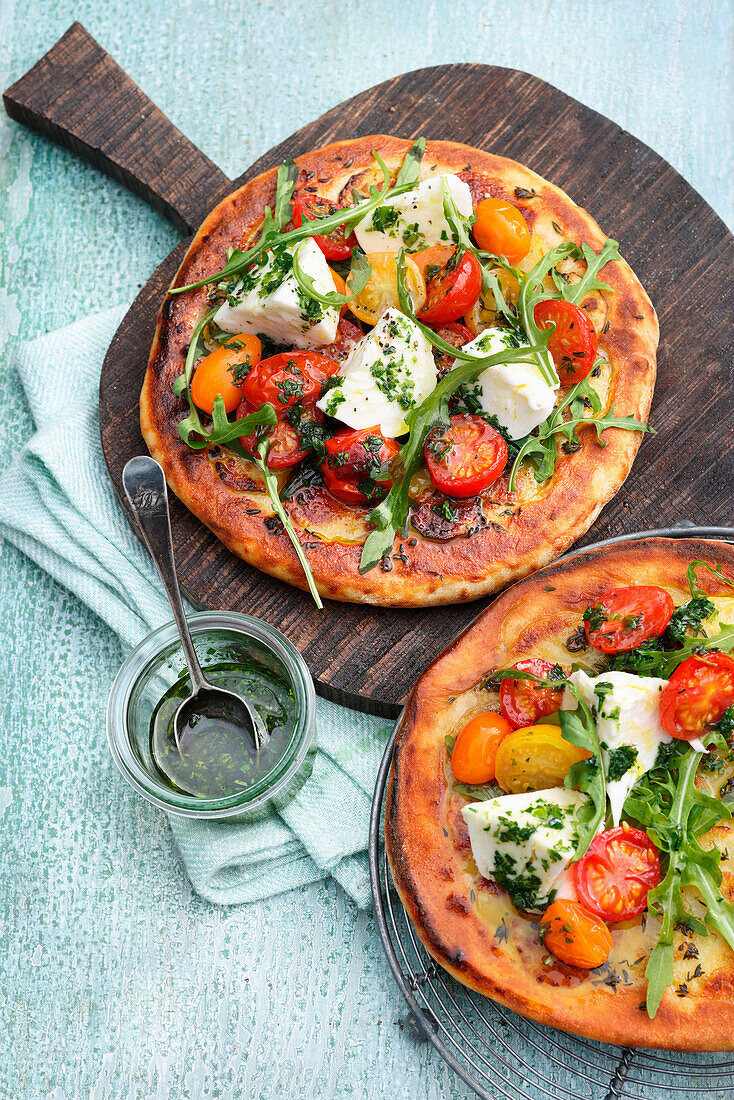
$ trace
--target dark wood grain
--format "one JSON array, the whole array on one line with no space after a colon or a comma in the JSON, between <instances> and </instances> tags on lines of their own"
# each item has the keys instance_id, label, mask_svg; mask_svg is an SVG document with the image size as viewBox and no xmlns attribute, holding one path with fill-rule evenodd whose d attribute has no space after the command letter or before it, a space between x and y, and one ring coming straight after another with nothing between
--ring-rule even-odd
<instances>
[{"instance_id":1,"label":"dark wood grain","mask_svg":"<svg viewBox=\"0 0 734 1100\"><path fill-rule=\"evenodd\" d=\"M3 94L4 105L9 116L69 149L129 188L170 219L182 233L192 233L216 200L232 188L229 178L177 129L83 27L77 21L38 63Z\"/></svg>"},{"instance_id":2,"label":"dark wood grain","mask_svg":"<svg viewBox=\"0 0 734 1100\"><path fill-rule=\"evenodd\" d=\"M616 239L658 308L662 330L658 383L651 417L659 435L646 438L627 483L580 543L686 520L697 523L729 525L732 520L731 490L734 483L734 450L731 409L734 308L731 273L734 262L734 239L714 212L668 163L617 125L533 76L518 71L473 64L456 64L420 70L387 81L338 106L272 149L235 182L239 185L265 169L329 141L378 132L461 141L517 159L562 187ZM379 714L395 715L420 669L483 609L489 601L425 611L375 609L329 602L319 614L307 595L263 575L236 559L176 501L171 516L183 588L196 606L250 611L283 630L303 652L321 694ZM100 388L100 417L103 447L113 482L119 491L122 468L129 457L145 450L138 426L138 396L159 304L186 247L183 243L159 266L125 317L105 359ZM132 175L147 176L138 163L139 151L131 140Z\"/></svg>"}]
</instances>

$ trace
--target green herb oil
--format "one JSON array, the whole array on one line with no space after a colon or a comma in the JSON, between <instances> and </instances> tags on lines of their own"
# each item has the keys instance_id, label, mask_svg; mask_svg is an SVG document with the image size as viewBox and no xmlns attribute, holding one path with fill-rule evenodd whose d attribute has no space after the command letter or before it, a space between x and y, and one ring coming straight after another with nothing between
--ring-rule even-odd
<instances>
[{"instance_id":1,"label":"green herb oil","mask_svg":"<svg viewBox=\"0 0 734 1100\"><path fill-rule=\"evenodd\" d=\"M226 709L215 716L197 715L182 731L180 752L174 737L173 720L180 703L191 692L188 674L172 685L159 702L151 718L150 743L152 759L164 782L175 791L206 799L222 798L241 793L251 787L274 768L290 742L296 719L296 703L292 687L286 678L254 659L244 658L234 663L224 663L206 668L204 673L213 684L241 694L262 717L270 734L270 740L257 753L249 737L228 717Z\"/></svg>"}]
</instances>

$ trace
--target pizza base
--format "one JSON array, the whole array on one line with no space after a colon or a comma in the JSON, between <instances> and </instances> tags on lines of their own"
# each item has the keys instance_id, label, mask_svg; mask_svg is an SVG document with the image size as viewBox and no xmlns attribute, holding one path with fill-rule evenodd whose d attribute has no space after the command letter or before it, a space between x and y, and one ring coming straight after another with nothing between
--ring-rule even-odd
<instances>
[{"instance_id":1,"label":"pizza base","mask_svg":"<svg viewBox=\"0 0 734 1100\"><path fill-rule=\"evenodd\" d=\"M692 559L719 565L734 579L734 546L699 540L646 539L596 551L581 552L508 589L422 674L411 694L398 731L386 799L385 838L388 858L397 890L423 944L434 959L463 984L533 1020L597 1041L628 1046L693 1051L734 1050L734 952L713 929L707 937L676 935L674 987L667 989L653 1021L646 1016L644 968L656 937L657 921L640 918L610 927L615 944L609 964L590 973L558 962L544 950L529 919L520 915L503 889L477 875L460 809L468 801L450 789L444 736L455 735L472 715L498 703L498 696L478 686L487 672L532 655L568 665L573 661L592 665L597 651L570 654L563 643L575 632L585 608L612 586L656 584L668 589L677 605L690 596L685 572ZM732 854L722 861L724 895L734 901L734 825L719 823L706 838ZM709 595L731 595L731 590L708 574L701 585ZM690 977L700 964L703 976Z\"/></svg>"},{"instance_id":2,"label":"pizza base","mask_svg":"<svg viewBox=\"0 0 734 1100\"><path fill-rule=\"evenodd\" d=\"M554 477L539 488L528 473L518 494L509 495L505 476L482 494L483 517L475 534L442 539L426 538L411 528L408 539L397 538L391 558L362 576L358 570L369 510L349 508L318 487L287 505L322 597L389 606L417 607L475 600L548 563L571 546L586 530L628 476L642 433L608 429L600 446L593 430L583 429L581 450L560 457ZM221 447L215 455L190 450L180 439L176 426L189 412L185 400L174 396L171 385L182 372L193 327L207 306L207 288L168 298L162 304L140 399L141 430L151 454L159 461L176 496L234 553L257 568L305 590L306 580L288 536L272 524L272 508L252 465ZM591 217L560 190L519 163L457 143L428 141L421 173L465 172L476 196L490 194L508 196L532 224L534 249L527 266L564 238L600 249L607 239ZM647 421L655 381L658 326L654 308L628 265L623 261L606 266L602 277L613 289L589 303L606 324L599 347L608 359L607 402L618 413ZM228 247L245 247L256 236L265 206L273 202L276 171L261 174L227 197L210 213L194 238L172 285L185 285L222 269ZM298 158L302 185L317 179L320 193L336 199L343 191L378 183L372 152L376 149L395 173L411 142L381 135L332 144ZM536 193L530 200L516 199L515 188Z\"/></svg>"}]
</instances>

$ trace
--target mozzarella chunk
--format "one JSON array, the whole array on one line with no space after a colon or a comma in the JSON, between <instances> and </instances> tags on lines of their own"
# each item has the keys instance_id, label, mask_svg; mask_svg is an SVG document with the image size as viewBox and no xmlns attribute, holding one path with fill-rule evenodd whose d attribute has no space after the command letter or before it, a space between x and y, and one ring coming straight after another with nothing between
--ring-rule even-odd
<instances>
[{"instance_id":1,"label":"mozzarella chunk","mask_svg":"<svg viewBox=\"0 0 734 1100\"><path fill-rule=\"evenodd\" d=\"M320 410L353 428L379 427L385 437L396 437L407 431L404 413L421 403L436 386L437 373L431 346L417 326L395 308L388 308L371 331L363 337L350 353L341 368L339 382L316 404Z\"/></svg>"},{"instance_id":2,"label":"mozzarella chunk","mask_svg":"<svg viewBox=\"0 0 734 1100\"><path fill-rule=\"evenodd\" d=\"M299 286L292 272L293 254L297 250L298 261L303 272L312 279L315 288L321 295L335 291L334 282L323 253L311 238L306 238L294 247L286 246L276 247L267 254L267 262L262 266L255 266L240 279L228 301L220 307L213 319L220 328L233 333L262 333L278 343L303 348L312 348L331 343L335 340L339 317L339 308L324 306L308 296Z\"/></svg>"},{"instance_id":3,"label":"mozzarella chunk","mask_svg":"<svg viewBox=\"0 0 734 1100\"><path fill-rule=\"evenodd\" d=\"M562 788L507 795L465 806L461 813L468 827L473 856L481 875L494 880L507 889L517 908L541 912L556 896L554 885L568 866L575 852L578 840L578 812L590 800L583 792Z\"/></svg>"},{"instance_id":4,"label":"mozzarella chunk","mask_svg":"<svg viewBox=\"0 0 734 1100\"><path fill-rule=\"evenodd\" d=\"M627 795L636 782L654 766L660 745L673 740L660 723L659 698L668 681L651 677L642 677L623 671L612 671L593 678L580 670L572 673L570 678L594 714L597 732L601 745L609 799L614 824L618 825ZM576 698L566 689L561 709L569 710L576 709ZM610 779L610 766L617 779Z\"/></svg>"},{"instance_id":5,"label":"mozzarella chunk","mask_svg":"<svg viewBox=\"0 0 734 1100\"><path fill-rule=\"evenodd\" d=\"M439 243L453 244L452 232L444 214L444 179L458 212L465 218L470 218L473 210L471 193L467 184L452 173L421 180L415 188L385 202L354 228L360 246L368 254L378 252L397 252L402 248L412 252Z\"/></svg>"},{"instance_id":6,"label":"mozzarella chunk","mask_svg":"<svg viewBox=\"0 0 734 1100\"><path fill-rule=\"evenodd\" d=\"M544 380L533 358L529 355L528 359L489 367L479 375L475 383L466 386L464 390L476 400L483 411L496 417L512 439L518 439L528 434L551 414L556 402L556 390ZM504 328L488 328L462 347L464 352L480 358L496 354L511 348L524 346L525 342L520 340L512 330Z\"/></svg>"}]
</instances>

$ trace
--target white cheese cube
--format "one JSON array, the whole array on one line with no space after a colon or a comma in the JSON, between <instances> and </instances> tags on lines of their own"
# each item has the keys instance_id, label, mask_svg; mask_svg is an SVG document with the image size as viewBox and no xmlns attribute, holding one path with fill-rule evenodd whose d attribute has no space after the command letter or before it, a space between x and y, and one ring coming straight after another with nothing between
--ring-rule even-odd
<instances>
[{"instance_id":1,"label":"white cheese cube","mask_svg":"<svg viewBox=\"0 0 734 1100\"><path fill-rule=\"evenodd\" d=\"M569 864L575 852L578 840L578 812L588 801L587 794L564 788L552 789L508 795L464 806L462 814L468 827L473 856L481 875L494 880L507 889L517 908L541 912L556 896L554 885Z\"/></svg>"},{"instance_id":2,"label":"white cheese cube","mask_svg":"<svg viewBox=\"0 0 734 1100\"><path fill-rule=\"evenodd\" d=\"M297 249L298 261L304 273L312 279L316 290L322 294L333 292L336 288L325 258L317 244L309 237L294 246L277 247L267 253L267 262L262 266L255 266L241 278L229 300L222 305L214 316L214 322L225 331L235 333L262 333L278 343L301 348L314 348L335 341L339 317L339 308L325 306L308 297L298 284L291 270L293 253Z\"/></svg>"},{"instance_id":3,"label":"white cheese cube","mask_svg":"<svg viewBox=\"0 0 734 1100\"><path fill-rule=\"evenodd\" d=\"M352 428L379 427L385 437L396 437L407 431L405 413L422 402L436 386L437 373L431 346L417 326L395 308L389 308L369 333L353 348L340 370L340 381L316 404L325 414L335 417Z\"/></svg>"},{"instance_id":4,"label":"white cheese cube","mask_svg":"<svg viewBox=\"0 0 734 1100\"><path fill-rule=\"evenodd\" d=\"M627 795L636 782L654 766L660 745L673 740L660 724L659 705L660 694L667 684L667 680L641 676L621 671L604 673L593 679L579 669L569 677L594 715L597 732L601 745L609 800L614 824L618 825ZM566 689L561 709L572 710L578 706L575 697ZM609 779L610 767L617 778Z\"/></svg>"},{"instance_id":5,"label":"white cheese cube","mask_svg":"<svg viewBox=\"0 0 734 1100\"><path fill-rule=\"evenodd\" d=\"M544 380L534 359L530 355L528 359L489 367L479 375L475 382L463 388L476 400L483 411L496 417L512 439L518 439L528 434L551 414L556 402L556 390ZM509 328L488 328L462 347L463 352L482 358L524 345Z\"/></svg>"},{"instance_id":6,"label":"white cheese cube","mask_svg":"<svg viewBox=\"0 0 734 1100\"><path fill-rule=\"evenodd\" d=\"M378 252L398 252L402 246L407 251L415 251L437 244L453 244L452 232L444 213L444 179L459 214L468 219L473 211L471 193L467 184L452 173L421 180L413 189L385 202L354 228L360 246L368 254Z\"/></svg>"}]
</instances>

